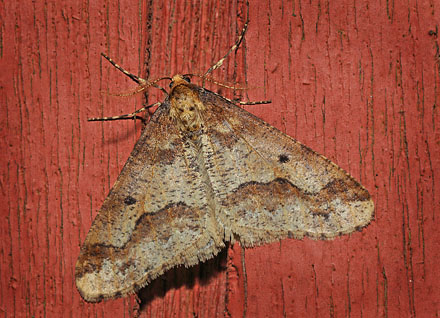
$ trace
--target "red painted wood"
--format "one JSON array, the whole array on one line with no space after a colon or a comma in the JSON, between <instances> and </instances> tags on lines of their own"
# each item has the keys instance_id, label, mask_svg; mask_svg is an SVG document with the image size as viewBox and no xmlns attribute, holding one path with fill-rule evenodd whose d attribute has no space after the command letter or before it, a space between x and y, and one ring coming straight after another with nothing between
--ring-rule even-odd
<instances>
[{"instance_id":1,"label":"red painted wood","mask_svg":"<svg viewBox=\"0 0 440 318\"><path fill-rule=\"evenodd\" d=\"M436 1L383 2L365 1L251 1L250 24L243 47L212 75L220 81L246 83L251 89L246 93L251 100L273 99L271 105L246 106L248 110L328 157L347 170L368 188L376 203L376 220L362 232L328 242L286 240L245 251L237 244L215 259L190 269L175 269L153 282L145 292L146 305L140 317L433 317L439 315L440 237L436 228L440 207L439 52L438 23L440 15ZM5 0L0 7L2 21L0 53L1 61L1 169L0 192L2 200L0 231L0 315L7 317L133 317L137 306L133 297L93 305L83 302L74 286L74 265L81 245L95 215L128 156L141 130L139 123L127 122L87 123L86 117L127 113L142 105L141 97L119 98L108 96L100 91L121 92L134 86L100 57L100 52L106 52L125 68L150 78L182 72L203 72L224 53L235 40L243 25L246 10L243 3L216 1L187 3L183 1L99 2L45 1L27 4ZM164 99L160 92L151 91L149 102ZM233 98L233 92L220 88L222 94Z\"/></svg>"}]
</instances>

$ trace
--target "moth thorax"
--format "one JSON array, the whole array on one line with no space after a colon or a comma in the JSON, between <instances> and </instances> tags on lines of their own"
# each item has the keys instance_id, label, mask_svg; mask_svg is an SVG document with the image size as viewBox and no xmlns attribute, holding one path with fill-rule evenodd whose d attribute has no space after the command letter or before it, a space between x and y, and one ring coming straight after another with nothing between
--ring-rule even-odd
<instances>
[{"instance_id":1,"label":"moth thorax","mask_svg":"<svg viewBox=\"0 0 440 318\"><path fill-rule=\"evenodd\" d=\"M203 119L202 112L204 111L205 107L199 98L197 92L185 85L179 85L173 89L172 93L170 96L170 115L175 121L181 131L186 132L194 132L199 130L203 128Z\"/></svg>"}]
</instances>

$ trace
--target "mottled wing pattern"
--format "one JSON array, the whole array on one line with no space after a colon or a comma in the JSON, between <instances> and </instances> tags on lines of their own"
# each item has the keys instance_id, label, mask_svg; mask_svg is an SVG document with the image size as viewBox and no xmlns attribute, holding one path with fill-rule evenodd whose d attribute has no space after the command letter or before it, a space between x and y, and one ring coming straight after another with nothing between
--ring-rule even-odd
<instances>
[{"instance_id":1,"label":"mottled wing pattern","mask_svg":"<svg viewBox=\"0 0 440 318\"><path fill-rule=\"evenodd\" d=\"M374 206L369 194L354 178L326 158L320 155L244 110L213 93L201 91L200 96L206 107L207 136L213 153L208 171L218 206L216 216L226 233L226 238L233 240L236 236L244 246L252 246L287 237L301 238L305 235L317 239L328 239L360 229L367 225L373 216Z\"/></svg>"},{"instance_id":2,"label":"mottled wing pattern","mask_svg":"<svg viewBox=\"0 0 440 318\"><path fill-rule=\"evenodd\" d=\"M76 266L76 286L85 300L93 302L112 297L121 296L136 290L167 270L179 264L192 265L215 255L224 245L211 205L209 205L210 191L199 168L197 150L189 143L182 140L175 125L168 116L169 106L166 100L155 113L143 132L110 193L106 199L90 230L82 247Z\"/></svg>"}]
</instances>

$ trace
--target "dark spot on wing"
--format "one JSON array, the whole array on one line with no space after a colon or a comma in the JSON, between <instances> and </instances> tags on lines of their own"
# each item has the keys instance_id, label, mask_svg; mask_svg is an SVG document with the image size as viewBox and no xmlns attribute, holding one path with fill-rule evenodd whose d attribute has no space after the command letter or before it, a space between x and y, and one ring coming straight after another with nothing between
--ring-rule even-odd
<instances>
[{"instance_id":1,"label":"dark spot on wing","mask_svg":"<svg viewBox=\"0 0 440 318\"><path fill-rule=\"evenodd\" d=\"M127 205L132 205L136 203L137 201L136 199L130 196L128 196L124 199L124 203Z\"/></svg>"},{"instance_id":2,"label":"dark spot on wing","mask_svg":"<svg viewBox=\"0 0 440 318\"><path fill-rule=\"evenodd\" d=\"M289 159L288 155L284 154L280 154L282 155L279 155L278 159L280 163L285 163L291 160Z\"/></svg>"}]
</instances>

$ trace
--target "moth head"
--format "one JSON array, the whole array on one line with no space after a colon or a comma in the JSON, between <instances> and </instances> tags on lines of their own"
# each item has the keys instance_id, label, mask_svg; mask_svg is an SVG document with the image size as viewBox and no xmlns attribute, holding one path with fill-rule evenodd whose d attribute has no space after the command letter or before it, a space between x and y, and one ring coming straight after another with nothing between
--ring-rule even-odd
<instances>
[{"instance_id":1,"label":"moth head","mask_svg":"<svg viewBox=\"0 0 440 318\"><path fill-rule=\"evenodd\" d=\"M188 74L180 75L182 74L178 74L173 76L169 85L171 91L176 87L180 85L186 85L190 83L191 82L190 77L190 75Z\"/></svg>"},{"instance_id":2,"label":"moth head","mask_svg":"<svg viewBox=\"0 0 440 318\"><path fill-rule=\"evenodd\" d=\"M188 132L192 132L200 130L203 126L203 119L202 113L205 109L205 105L201 102L198 91L195 85L189 83L189 76L181 75L175 75L172 79L170 85L171 90L169 94L170 108L170 117L175 120L181 131Z\"/></svg>"}]
</instances>

